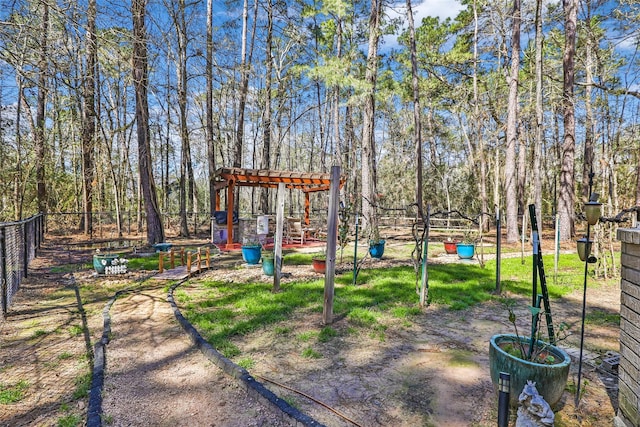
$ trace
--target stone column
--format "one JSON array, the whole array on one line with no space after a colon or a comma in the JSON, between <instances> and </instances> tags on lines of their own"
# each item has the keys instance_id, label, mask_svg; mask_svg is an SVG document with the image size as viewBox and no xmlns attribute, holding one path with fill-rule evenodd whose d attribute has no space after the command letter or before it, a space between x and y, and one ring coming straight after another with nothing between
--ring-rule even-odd
<instances>
[{"instance_id":1,"label":"stone column","mask_svg":"<svg viewBox=\"0 0 640 427\"><path fill-rule=\"evenodd\" d=\"M619 389L619 409L614 423L616 427L627 427L640 426L640 228L618 229L617 236L622 245L621 264L621 306L620 339Z\"/></svg>"}]
</instances>

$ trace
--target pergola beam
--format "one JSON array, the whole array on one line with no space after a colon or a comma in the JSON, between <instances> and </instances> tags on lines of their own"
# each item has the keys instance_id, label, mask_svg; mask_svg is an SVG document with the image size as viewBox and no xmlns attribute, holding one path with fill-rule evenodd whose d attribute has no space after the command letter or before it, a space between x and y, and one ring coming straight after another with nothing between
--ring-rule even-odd
<instances>
[{"instance_id":1,"label":"pergola beam","mask_svg":"<svg viewBox=\"0 0 640 427\"><path fill-rule=\"evenodd\" d=\"M234 209L233 202L233 194L236 186L244 186L270 188L276 188L281 184L285 184L286 188L301 190L305 195L304 222L307 227L310 223L310 193L330 190L331 180L331 174L325 173L309 173L305 172L234 168L220 168L215 172L216 209L219 209L219 192L227 187L227 248L233 244L233 213ZM340 188L344 183L344 178L340 177Z\"/></svg>"}]
</instances>

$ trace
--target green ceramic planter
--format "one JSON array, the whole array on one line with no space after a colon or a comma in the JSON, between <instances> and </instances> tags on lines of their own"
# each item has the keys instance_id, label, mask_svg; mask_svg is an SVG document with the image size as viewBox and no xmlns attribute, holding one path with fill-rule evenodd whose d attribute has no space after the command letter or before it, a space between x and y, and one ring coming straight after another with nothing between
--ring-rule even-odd
<instances>
[{"instance_id":1,"label":"green ceramic planter","mask_svg":"<svg viewBox=\"0 0 640 427\"><path fill-rule=\"evenodd\" d=\"M269 276L273 276L274 274L275 267L274 262L274 258L273 254L264 254L262 257L262 268L265 275Z\"/></svg>"},{"instance_id":2,"label":"green ceramic planter","mask_svg":"<svg viewBox=\"0 0 640 427\"><path fill-rule=\"evenodd\" d=\"M566 385L571 361L570 356L563 350L555 346L547 346L548 351L559 362L555 364L543 364L527 361L516 357L503 350L500 345L506 343L516 343L518 338L515 334L499 334L493 336L490 341L489 353L491 377L496 393L498 389L498 380L500 371L510 373L510 406L517 406L519 396L528 380L534 381L538 391L552 408L560 401ZM520 337L526 343L530 342L528 337ZM538 341L540 346L544 342Z\"/></svg>"},{"instance_id":3,"label":"green ceramic planter","mask_svg":"<svg viewBox=\"0 0 640 427\"><path fill-rule=\"evenodd\" d=\"M98 274L105 274L105 268L112 266L112 262L120 256L116 254L112 255L93 255L93 266L95 270Z\"/></svg>"}]
</instances>

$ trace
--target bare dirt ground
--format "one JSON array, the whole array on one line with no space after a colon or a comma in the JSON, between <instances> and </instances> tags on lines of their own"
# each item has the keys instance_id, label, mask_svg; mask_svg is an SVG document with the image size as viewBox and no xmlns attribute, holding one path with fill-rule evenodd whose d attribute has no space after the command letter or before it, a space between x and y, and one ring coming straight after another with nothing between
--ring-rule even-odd
<instances>
[{"instance_id":1,"label":"bare dirt ground","mask_svg":"<svg viewBox=\"0 0 640 427\"><path fill-rule=\"evenodd\" d=\"M331 426L495 426L498 409L488 373L488 339L497 332L511 332L504 309L496 302L456 312L433 305L404 325L388 327L383 341L377 336L345 334L318 347L321 359L301 358L300 344L291 337L304 331L321 327L321 315L292 318L290 335L276 334L267 327L235 343L257 363L250 372L276 393L322 423ZM86 417L86 397L74 397L90 369L92 346L102 334L102 311L108 299L123 285L120 281L134 281L149 273L115 279L97 278L87 267L92 252L68 249L58 241L48 240L33 264L33 274L26 280L7 318L0 322L0 387L12 387L24 380L24 396L18 403L0 404L0 426L60 426L60 419L69 420L69 425L82 425ZM107 425L121 426L164 425L221 426L285 426L278 413L247 395L245 391L196 351L175 320L168 305L164 285L146 283L135 285L136 291L121 296L111 308L113 334L108 345L103 408ZM557 411L557 426L609 426L617 408L617 377L596 367L597 359L583 366L583 396L577 409L572 394L567 391ZM565 343L577 348L582 294L576 293L554 303L554 317L572 323L574 334ZM589 325L586 334L587 349L617 351L619 331L611 326ZM619 288L615 286L589 288L588 307L610 313L619 313ZM217 268L204 274L242 283L262 274L255 270L224 268L221 262ZM294 280L313 275L309 266L286 266L284 271ZM353 421L348 421L291 389L313 397ZM85 263L75 271L51 270L54 266L74 263ZM85 300L82 288L89 286L100 290L94 300ZM180 288L187 292L198 292L197 280ZM527 301L523 300L520 318L527 319ZM575 384L577 367L575 362L568 382ZM341 318L332 326L339 331L347 327ZM434 258L432 262L445 262L445 256Z\"/></svg>"}]
</instances>

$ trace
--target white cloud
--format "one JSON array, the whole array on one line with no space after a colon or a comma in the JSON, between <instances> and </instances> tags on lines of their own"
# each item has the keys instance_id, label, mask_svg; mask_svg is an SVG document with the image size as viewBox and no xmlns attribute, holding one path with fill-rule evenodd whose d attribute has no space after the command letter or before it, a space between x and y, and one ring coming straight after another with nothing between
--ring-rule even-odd
<instances>
[{"instance_id":1,"label":"white cloud","mask_svg":"<svg viewBox=\"0 0 640 427\"><path fill-rule=\"evenodd\" d=\"M457 0L425 0L419 3L412 4L414 19L416 26L419 26L423 18L429 16L436 17L440 17L441 19L452 18L456 17L460 11L464 9L464 6Z\"/></svg>"},{"instance_id":2,"label":"white cloud","mask_svg":"<svg viewBox=\"0 0 640 427\"><path fill-rule=\"evenodd\" d=\"M412 7L415 26L418 27L422 24L422 19L429 16L434 17L438 17L442 20L449 18L455 18L465 7L457 0L424 0L419 2L412 2ZM391 8L387 10L388 17L392 19L401 18L404 23L402 27L403 31L406 27L406 2L398 2ZM397 35L384 37L384 48L391 48L397 46Z\"/></svg>"}]
</instances>

